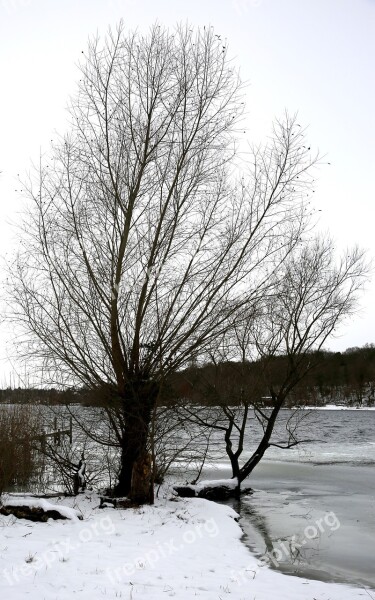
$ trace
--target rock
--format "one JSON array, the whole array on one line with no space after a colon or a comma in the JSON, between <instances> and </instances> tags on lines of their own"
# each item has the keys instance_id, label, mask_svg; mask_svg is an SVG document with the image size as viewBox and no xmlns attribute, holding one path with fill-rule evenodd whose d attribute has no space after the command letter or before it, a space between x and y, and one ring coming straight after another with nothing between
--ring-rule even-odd
<instances>
[{"instance_id":1,"label":"rock","mask_svg":"<svg viewBox=\"0 0 375 600\"><path fill-rule=\"evenodd\" d=\"M179 497L195 497L196 493L195 488L194 490L192 486L177 486L173 488L177 493Z\"/></svg>"},{"instance_id":2,"label":"rock","mask_svg":"<svg viewBox=\"0 0 375 600\"><path fill-rule=\"evenodd\" d=\"M239 493L238 492L238 488L234 488L223 486L206 487L198 491L197 497L204 498L210 500L216 501L220 501L225 500L229 498L238 497Z\"/></svg>"},{"instance_id":3,"label":"rock","mask_svg":"<svg viewBox=\"0 0 375 600\"><path fill-rule=\"evenodd\" d=\"M222 501L231 498L237 498L243 494L248 494L252 492L251 488L244 488L239 490L235 480L230 480L226 481L222 480L220 482L212 481L201 482L197 485L180 486L176 486L172 489L181 497L197 497L215 501Z\"/></svg>"},{"instance_id":4,"label":"rock","mask_svg":"<svg viewBox=\"0 0 375 600\"><path fill-rule=\"evenodd\" d=\"M2 505L0 508L0 514L7 516L12 515L16 517L21 519L25 519L36 522L45 522L49 520L47 519L60 520L58 519L65 520L69 518L60 513L57 509L45 510L41 507L19 506L12 506Z\"/></svg>"},{"instance_id":5,"label":"rock","mask_svg":"<svg viewBox=\"0 0 375 600\"><path fill-rule=\"evenodd\" d=\"M47 500L34 497L22 497L9 495L0 498L0 514L7 516L12 515L21 519L25 519L36 522L45 522L49 519L58 520L82 520L82 516L75 509L62 505L51 504Z\"/></svg>"},{"instance_id":6,"label":"rock","mask_svg":"<svg viewBox=\"0 0 375 600\"><path fill-rule=\"evenodd\" d=\"M110 507L113 508L123 508L123 509L140 507L140 505L134 502L130 499L126 497L118 497L100 496L100 503L99 508L102 509Z\"/></svg>"}]
</instances>

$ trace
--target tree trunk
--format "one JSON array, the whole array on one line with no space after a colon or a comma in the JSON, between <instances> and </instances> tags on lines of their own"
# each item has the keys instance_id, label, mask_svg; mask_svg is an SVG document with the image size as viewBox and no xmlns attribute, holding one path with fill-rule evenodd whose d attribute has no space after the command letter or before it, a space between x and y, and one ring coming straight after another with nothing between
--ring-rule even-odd
<instances>
[{"instance_id":1,"label":"tree trunk","mask_svg":"<svg viewBox=\"0 0 375 600\"><path fill-rule=\"evenodd\" d=\"M152 464L151 455L147 452L142 452L134 463L132 473L131 488L129 496L130 500L135 503L140 504L148 503L153 505L154 498Z\"/></svg>"},{"instance_id":2,"label":"tree trunk","mask_svg":"<svg viewBox=\"0 0 375 600\"><path fill-rule=\"evenodd\" d=\"M138 456L144 451L146 451L147 435L148 426L138 418L128 413L125 417L125 427L122 444L121 453L121 462L119 476L117 485L114 492L118 496L128 496L131 490L131 486L133 466Z\"/></svg>"},{"instance_id":3,"label":"tree trunk","mask_svg":"<svg viewBox=\"0 0 375 600\"><path fill-rule=\"evenodd\" d=\"M131 387L131 393L123 401L123 413L125 425L121 451L121 461L119 477L115 492L115 496L126 496L140 504L153 502L152 473L150 462L147 458L148 454L148 448L149 428L153 411L158 395L158 388L156 384L142 381L137 384L133 383Z\"/></svg>"},{"instance_id":4,"label":"tree trunk","mask_svg":"<svg viewBox=\"0 0 375 600\"><path fill-rule=\"evenodd\" d=\"M239 483L241 484L243 480L247 478L255 467L256 467L263 457L263 456L270 445L270 441L277 417L284 402L286 395L282 394L277 395L272 393L273 399L275 404L268 421L263 437L256 450L241 468L238 475Z\"/></svg>"}]
</instances>

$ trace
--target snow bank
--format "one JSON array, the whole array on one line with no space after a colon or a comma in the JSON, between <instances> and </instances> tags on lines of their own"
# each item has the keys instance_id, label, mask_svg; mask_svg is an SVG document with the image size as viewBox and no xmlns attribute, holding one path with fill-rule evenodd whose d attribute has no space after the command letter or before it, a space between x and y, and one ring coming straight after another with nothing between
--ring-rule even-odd
<instances>
[{"instance_id":1,"label":"snow bank","mask_svg":"<svg viewBox=\"0 0 375 600\"><path fill-rule=\"evenodd\" d=\"M70 600L75 597L84 600L88 599L160 600L172 597L176 600L225 600L330 600L363 600L369 597L365 590L286 576L259 564L241 541L242 532L235 519L237 515L230 507L199 499L158 500L154 506L123 510L109 509L98 510L99 500L93 493L79 498L79 507L84 516L83 522L69 520L34 524L13 520L9 517L0 517L0 597L10 600ZM64 499L65 508L71 508L75 500Z\"/></svg>"}]
</instances>

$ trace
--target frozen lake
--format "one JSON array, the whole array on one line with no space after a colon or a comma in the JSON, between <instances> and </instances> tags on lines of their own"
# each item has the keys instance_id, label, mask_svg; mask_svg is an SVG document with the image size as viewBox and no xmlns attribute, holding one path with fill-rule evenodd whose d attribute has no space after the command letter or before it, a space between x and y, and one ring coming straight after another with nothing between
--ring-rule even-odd
<instances>
[{"instance_id":1,"label":"frozen lake","mask_svg":"<svg viewBox=\"0 0 375 600\"><path fill-rule=\"evenodd\" d=\"M304 448L282 451L272 449L254 471L249 480L254 492L251 496L245 497L235 508L240 514L245 541L255 553L272 567L294 575L331 581L343 581L362 586L375 586L374 558L375 554L375 411L359 410L313 410L304 424L305 434L315 440ZM224 477L231 474L221 462L219 470L213 469L205 472L205 477Z\"/></svg>"},{"instance_id":2,"label":"frozen lake","mask_svg":"<svg viewBox=\"0 0 375 600\"><path fill-rule=\"evenodd\" d=\"M374 557L375 553L375 466L345 465L312 465L300 463L279 463L265 462L253 473L252 484L255 490L253 495L244 499L240 508L241 520L247 544L260 556L270 551L270 565L287 573L330 581L342 581L375 587Z\"/></svg>"}]
</instances>

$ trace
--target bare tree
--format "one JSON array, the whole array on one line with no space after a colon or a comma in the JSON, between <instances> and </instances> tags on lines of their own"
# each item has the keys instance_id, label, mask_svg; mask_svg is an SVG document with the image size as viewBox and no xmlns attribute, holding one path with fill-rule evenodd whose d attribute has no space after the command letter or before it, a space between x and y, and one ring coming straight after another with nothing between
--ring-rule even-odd
<instances>
[{"instance_id":1,"label":"bare tree","mask_svg":"<svg viewBox=\"0 0 375 600\"><path fill-rule=\"evenodd\" d=\"M298 410L298 404L286 418L283 438L275 437L275 426L280 416L280 411L306 375L318 363L320 354L316 353L338 326L356 310L359 292L363 287L369 267L364 258L364 253L357 248L349 251L337 262L331 240L318 237L297 247L271 279L268 293L251 313L236 321L232 331L228 331L212 356L212 364L194 375L188 372L191 386L190 396L197 399L207 398L212 407L186 405L179 409L186 421L204 429L211 428L222 432L226 452L231 464L233 477L238 478L239 484L252 473L270 447L288 449L310 440L301 438L300 425L309 413ZM254 439L253 419L260 424L261 429L257 431L258 439ZM253 449L248 457L249 444Z\"/></svg>"},{"instance_id":2,"label":"bare tree","mask_svg":"<svg viewBox=\"0 0 375 600\"><path fill-rule=\"evenodd\" d=\"M236 141L243 111L242 85L226 50L211 28L195 32L184 26L170 32L157 25L146 35L125 33L121 24L115 32L110 31L102 44L98 38L88 44L77 93L70 102L71 131L55 145L25 186L31 205L24 224L20 252L12 268L11 301L20 331L19 354L33 360L45 382L66 386L83 385L102 395L122 454L117 494L140 495L131 489L133 466L145 453L153 410L165 376L211 346L231 325L237 314L262 294L270 278L300 238L306 222L308 193L315 161L304 142L304 133L292 117L277 123L267 146L253 150L242 174L237 158Z\"/></svg>"}]
</instances>

